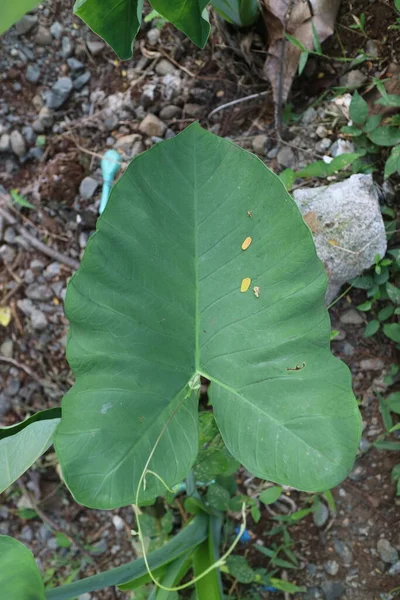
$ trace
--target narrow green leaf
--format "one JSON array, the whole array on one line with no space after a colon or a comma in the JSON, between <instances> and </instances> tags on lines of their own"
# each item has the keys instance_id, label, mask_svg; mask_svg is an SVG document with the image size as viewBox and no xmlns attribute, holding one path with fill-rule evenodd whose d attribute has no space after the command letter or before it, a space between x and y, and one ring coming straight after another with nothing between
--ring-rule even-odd
<instances>
[{"instance_id":1,"label":"narrow green leaf","mask_svg":"<svg viewBox=\"0 0 400 600\"><path fill-rule=\"evenodd\" d=\"M391 411L397 413L395 414L400 414L400 392L394 392L392 393L387 396L386 401Z\"/></svg>"},{"instance_id":2,"label":"narrow green leaf","mask_svg":"<svg viewBox=\"0 0 400 600\"><path fill-rule=\"evenodd\" d=\"M322 54L322 49L319 37L313 21L311 21L313 44L315 49L318 54Z\"/></svg>"},{"instance_id":3,"label":"narrow green leaf","mask_svg":"<svg viewBox=\"0 0 400 600\"><path fill-rule=\"evenodd\" d=\"M361 152L357 153L345 153L340 155L336 157L327 165L327 169L328 175L332 175L341 170L352 164L355 160L359 159L362 154Z\"/></svg>"},{"instance_id":4,"label":"narrow green leaf","mask_svg":"<svg viewBox=\"0 0 400 600\"><path fill-rule=\"evenodd\" d=\"M351 120L355 123L361 125L367 120L368 114L368 104L357 91L355 91L352 98L350 105L349 111Z\"/></svg>"},{"instance_id":5,"label":"narrow green leaf","mask_svg":"<svg viewBox=\"0 0 400 600\"><path fill-rule=\"evenodd\" d=\"M287 168L279 174L279 177L282 182L287 190L289 191L293 186L294 181L296 177L295 173L292 169L288 168Z\"/></svg>"},{"instance_id":6,"label":"narrow green leaf","mask_svg":"<svg viewBox=\"0 0 400 600\"><path fill-rule=\"evenodd\" d=\"M372 299L357 306L357 310L365 312L371 310L373 303Z\"/></svg>"},{"instance_id":7,"label":"narrow green leaf","mask_svg":"<svg viewBox=\"0 0 400 600\"><path fill-rule=\"evenodd\" d=\"M394 3L396 8L400 13L400 0L394 0Z\"/></svg>"},{"instance_id":8,"label":"narrow green leaf","mask_svg":"<svg viewBox=\"0 0 400 600\"><path fill-rule=\"evenodd\" d=\"M278 486L274 486L265 490L261 493L259 497L260 501L267 505L271 504L277 501L277 500L280 496L282 492L282 487Z\"/></svg>"},{"instance_id":9,"label":"narrow green leaf","mask_svg":"<svg viewBox=\"0 0 400 600\"><path fill-rule=\"evenodd\" d=\"M148 467L172 486L180 482L192 467L198 451L198 394L200 374L210 380L209 395L220 432L229 452L253 474L264 479L312 491L324 490L340 482L352 467L360 434L360 418L347 367L330 353L330 320L323 300L328 280L322 264L317 257L311 234L298 209L280 181L257 157L193 124L177 137L157 145L133 160L112 191L107 206L88 245L79 271L70 281L65 310L71 324L67 355L77 381L63 401L63 416L54 441L66 483L80 503L100 508L124 506L135 500L139 478L158 440ZM163 485L149 473L140 502L165 492ZM252 279L247 293L239 291L244 278ZM241 247L247 236L253 240L245 252Z\"/></svg>"},{"instance_id":10,"label":"narrow green leaf","mask_svg":"<svg viewBox=\"0 0 400 600\"><path fill-rule=\"evenodd\" d=\"M364 331L364 337L370 337L374 335L379 330L380 326L380 322L377 320L371 320L367 325Z\"/></svg>"},{"instance_id":11,"label":"narrow green leaf","mask_svg":"<svg viewBox=\"0 0 400 600\"><path fill-rule=\"evenodd\" d=\"M374 103L377 104L389 107L400 107L400 95L398 94L387 94L386 96L381 98Z\"/></svg>"},{"instance_id":12,"label":"narrow green leaf","mask_svg":"<svg viewBox=\"0 0 400 600\"><path fill-rule=\"evenodd\" d=\"M336 503L332 493L331 490L326 490L323 494L328 503L329 506L332 512L336 514L337 510L336 507Z\"/></svg>"},{"instance_id":13,"label":"narrow green leaf","mask_svg":"<svg viewBox=\"0 0 400 600\"><path fill-rule=\"evenodd\" d=\"M397 343L400 343L400 324L398 323L395 323L391 324L385 324L383 327L383 331L386 336L390 339Z\"/></svg>"},{"instance_id":14,"label":"narrow green leaf","mask_svg":"<svg viewBox=\"0 0 400 600\"><path fill-rule=\"evenodd\" d=\"M285 592L292 593L301 592L305 592L306 588L303 586L298 586L290 582L280 579L274 578L270 578L271 585L275 587L277 589Z\"/></svg>"},{"instance_id":15,"label":"narrow green leaf","mask_svg":"<svg viewBox=\"0 0 400 600\"><path fill-rule=\"evenodd\" d=\"M248 26L254 23L259 16L259 5L257 0L212 0L211 3L217 12L227 21L235 25L242 27Z\"/></svg>"},{"instance_id":16,"label":"narrow green leaf","mask_svg":"<svg viewBox=\"0 0 400 600\"><path fill-rule=\"evenodd\" d=\"M355 137L362 135L363 131L363 130L358 127L353 125L354 126L344 126L341 128L341 132L347 134L349 134Z\"/></svg>"},{"instance_id":17,"label":"narrow green leaf","mask_svg":"<svg viewBox=\"0 0 400 600\"><path fill-rule=\"evenodd\" d=\"M38 412L22 422L9 427L0 428L0 451L2 458L2 467L0 470L0 493L6 489L15 481L51 446L55 430L60 420L61 410L56 408Z\"/></svg>"},{"instance_id":18,"label":"narrow green leaf","mask_svg":"<svg viewBox=\"0 0 400 600\"><path fill-rule=\"evenodd\" d=\"M386 320L392 316L394 312L394 306L392 305L385 307L378 312L378 320L382 322Z\"/></svg>"},{"instance_id":19,"label":"narrow green leaf","mask_svg":"<svg viewBox=\"0 0 400 600\"><path fill-rule=\"evenodd\" d=\"M45 590L41 575L34 558L32 554L25 545L14 539L8 536L0 535L0 583L1 595L4 600L45 600Z\"/></svg>"},{"instance_id":20,"label":"narrow green leaf","mask_svg":"<svg viewBox=\"0 0 400 600\"><path fill-rule=\"evenodd\" d=\"M374 443L375 447L382 450L396 451L400 451L400 442L398 441L379 440Z\"/></svg>"},{"instance_id":21,"label":"narrow green leaf","mask_svg":"<svg viewBox=\"0 0 400 600\"><path fill-rule=\"evenodd\" d=\"M394 146L400 143L400 128L388 125L384 125L367 134L370 140L377 145L382 146Z\"/></svg>"},{"instance_id":22,"label":"narrow green leaf","mask_svg":"<svg viewBox=\"0 0 400 600\"><path fill-rule=\"evenodd\" d=\"M291 35L286 32L285 31L285 36L288 41L289 41L298 48L304 53L309 53L309 51L301 42Z\"/></svg>"},{"instance_id":23,"label":"narrow green leaf","mask_svg":"<svg viewBox=\"0 0 400 600\"><path fill-rule=\"evenodd\" d=\"M185 553L174 561L169 564L164 575L161 577L161 584L167 588L174 587L180 584L181 580L185 576L191 565L191 558L194 551L190 551ZM156 588L155 600L179 600L178 592L170 592L161 588ZM203 544L208 544L206 539L198 548L203 546ZM196 548L194 552L198 550Z\"/></svg>"},{"instance_id":24,"label":"narrow green leaf","mask_svg":"<svg viewBox=\"0 0 400 600\"><path fill-rule=\"evenodd\" d=\"M210 32L210 26L206 7L210 0L173 0L151 0L151 6L176 27L183 32L198 46L202 48L205 46Z\"/></svg>"},{"instance_id":25,"label":"narrow green leaf","mask_svg":"<svg viewBox=\"0 0 400 600\"><path fill-rule=\"evenodd\" d=\"M385 428L389 432L393 426L393 420L391 415L390 412L387 401L379 394L378 394L380 410Z\"/></svg>"},{"instance_id":26,"label":"narrow green leaf","mask_svg":"<svg viewBox=\"0 0 400 600\"><path fill-rule=\"evenodd\" d=\"M120 59L131 59L133 51L133 43L140 26L142 18L143 0L76 0L73 11L78 16L96 33L106 41L113 49Z\"/></svg>"},{"instance_id":27,"label":"narrow green leaf","mask_svg":"<svg viewBox=\"0 0 400 600\"><path fill-rule=\"evenodd\" d=\"M303 51L302 51L300 55L298 69L298 74L301 75L302 73L303 72L308 60L309 52Z\"/></svg>"},{"instance_id":28,"label":"narrow green leaf","mask_svg":"<svg viewBox=\"0 0 400 600\"><path fill-rule=\"evenodd\" d=\"M14 2L6 1L1 0L0 5L0 34L1 34L11 27L11 26L23 17L27 12L32 10L39 4L39 0L19 0Z\"/></svg>"},{"instance_id":29,"label":"narrow green leaf","mask_svg":"<svg viewBox=\"0 0 400 600\"><path fill-rule=\"evenodd\" d=\"M264 547L254 543L253 547L258 551L269 558L272 563L276 566L282 568L296 569L298 567L290 562L280 558L277 556L277 552L269 548Z\"/></svg>"},{"instance_id":30,"label":"narrow green leaf","mask_svg":"<svg viewBox=\"0 0 400 600\"><path fill-rule=\"evenodd\" d=\"M11 191L10 189L10 195L13 202L18 205L24 207L36 210L36 207L32 204L22 195L16 189L12 189Z\"/></svg>"}]
</instances>

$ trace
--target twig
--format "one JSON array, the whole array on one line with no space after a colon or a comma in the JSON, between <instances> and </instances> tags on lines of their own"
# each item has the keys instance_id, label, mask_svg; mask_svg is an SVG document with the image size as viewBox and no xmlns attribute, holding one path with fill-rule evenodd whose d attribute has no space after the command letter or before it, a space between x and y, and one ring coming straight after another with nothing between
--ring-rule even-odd
<instances>
[{"instance_id":1,"label":"twig","mask_svg":"<svg viewBox=\"0 0 400 600\"><path fill-rule=\"evenodd\" d=\"M71 543L75 545L79 549L83 555L85 555L98 574L100 572L93 558L76 539L66 532L56 523L45 514L39 506L34 497L30 494L22 480L23 479L19 479L18 484L22 492L29 500L33 508L40 518L46 523L54 530L65 535Z\"/></svg>"},{"instance_id":2,"label":"twig","mask_svg":"<svg viewBox=\"0 0 400 600\"><path fill-rule=\"evenodd\" d=\"M79 261L64 255L58 251L48 246L29 233L21 226L19 229L20 234L31 243L32 246L39 250L43 253L68 266L73 270L77 270L79 267Z\"/></svg>"},{"instance_id":3,"label":"twig","mask_svg":"<svg viewBox=\"0 0 400 600\"><path fill-rule=\"evenodd\" d=\"M209 113L208 118L212 117L214 115L218 112L225 109L226 108L233 106L237 104L269 94L269 90L265 91L254 94L241 98L231 101L222 105L221 105L213 110Z\"/></svg>"},{"instance_id":4,"label":"twig","mask_svg":"<svg viewBox=\"0 0 400 600\"><path fill-rule=\"evenodd\" d=\"M167 58L172 64L187 74L191 77L196 77L196 75L188 69L182 65L169 55L166 51L161 48L160 50L161 54Z\"/></svg>"},{"instance_id":5,"label":"twig","mask_svg":"<svg viewBox=\"0 0 400 600\"><path fill-rule=\"evenodd\" d=\"M26 365L17 361L15 359L0 355L0 362L8 363L23 371L43 387L49 387L59 391L58 386L52 382L44 380L39 377Z\"/></svg>"}]
</instances>

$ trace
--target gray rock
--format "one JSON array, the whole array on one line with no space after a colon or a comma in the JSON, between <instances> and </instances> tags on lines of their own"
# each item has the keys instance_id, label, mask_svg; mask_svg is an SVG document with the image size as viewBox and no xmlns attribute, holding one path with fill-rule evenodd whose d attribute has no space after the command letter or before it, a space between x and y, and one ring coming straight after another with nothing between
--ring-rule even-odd
<instances>
[{"instance_id":1,"label":"gray rock","mask_svg":"<svg viewBox=\"0 0 400 600\"><path fill-rule=\"evenodd\" d=\"M385 197L385 201L390 205L395 201L396 197L396 192L393 185L392 184L389 180L387 180L383 182L382 187L382 191Z\"/></svg>"},{"instance_id":2,"label":"gray rock","mask_svg":"<svg viewBox=\"0 0 400 600\"><path fill-rule=\"evenodd\" d=\"M31 322L33 329L38 330L38 331L46 329L46 328L48 324L46 316L43 312L35 308L30 316Z\"/></svg>"},{"instance_id":3,"label":"gray rock","mask_svg":"<svg viewBox=\"0 0 400 600\"><path fill-rule=\"evenodd\" d=\"M383 360L382 360L378 358L373 358L371 359L365 359L360 361L360 368L363 370L381 371L384 367L385 366Z\"/></svg>"},{"instance_id":4,"label":"gray rock","mask_svg":"<svg viewBox=\"0 0 400 600\"><path fill-rule=\"evenodd\" d=\"M54 114L53 110L52 110L46 106L45 106L40 109L40 111L38 117L40 121L44 128L51 128L54 122Z\"/></svg>"},{"instance_id":5,"label":"gray rock","mask_svg":"<svg viewBox=\"0 0 400 600\"><path fill-rule=\"evenodd\" d=\"M161 33L160 29L154 27L147 32L146 36L150 46L154 46L153 47L157 45L160 39Z\"/></svg>"},{"instance_id":6,"label":"gray rock","mask_svg":"<svg viewBox=\"0 0 400 600\"><path fill-rule=\"evenodd\" d=\"M351 153L355 152L355 148L354 146L350 141L342 139L338 139L332 144L330 148L330 152L332 157L336 157L346 153Z\"/></svg>"},{"instance_id":7,"label":"gray rock","mask_svg":"<svg viewBox=\"0 0 400 600\"><path fill-rule=\"evenodd\" d=\"M37 259L33 259L30 263L30 267L33 271L37 273L41 273L45 267L45 263L42 262L44 261Z\"/></svg>"},{"instance_id":8,"label":"gray rock","mask_svg":"<svg viewBox=\"0 0 400 600\"><path fill-rule=\"evenodd\" d=\"M330 139L328 138L323 138L315 144L315 148L317 152L322 153L324 153L328 151L331 147L332 143Z\"/></svg>"},{"instance_id":9,"label":"gray rock","mask_svg":"<svg viewBox=\"0 0 400 600\"><path fill-rule=\"evenodd\" d=\"M20 539L24 541L29 543L30 542L33 540L33 533L32 529L29 525L25 525L22 529L20 535Z\"/></svg>"},{"instance_id":10,"label":"gray rock","mask_svg":"<svg viewBox=\"0 0 400 600\"><path fill-rule=\"evenodd\" d=\"M366 82L367 76L359 70L353 70L343 75L340 79L340 85L347 88L354 89L358 88Z\"/></svg>"},{"instance_id":11,"label":"gray rock","mask_svg":"<svg viewBox=\"0 0 400 600\"><path fill-rule=\"evenodd\" d=\"M351 565L353 558L352 552L351 551L349 547L340 540L334 540L334 547L336 552L340 557L341 558L344 565L347 566Z\"/></svg>"},{"instance_id":12,"label":"gray rock","mask_svg":"<svg viewBox=\"0 0 400 600\"><path fill-rule=\"evenodd\" d=\"M50 32L53 37L58 40L60 39L62 34L64 30L64 28L60 22L56 21L51 25L50 30Z\"/></svg>"},{"instance_id":13,"label":"gray rock","mask_svg":"<svg viewBox=\"0 0 400 600\"><path fill-rule=\"evenodd\" d=\"M8 244L5 244L0 247L0 257L4 263L9 265L13 263L14 260L16 255L16 251L12 247L7 245Z\"/></svg>"},{"instance_id":14,"label":"gray rock","mask_svg":"<svg viewBox=\"0 0 400 600\"><path fill-rule=\"evenodd\" d=\"M37 65L28 65L26 72L26 78L30 83L34 83L35 84L39 81L41 73L40 70Z\"/></svg>"},{"instance_id":15,"label":"gray rock","mask_svg":"<svg viewBox=\"0 0 400 600\"><path fill-rule=\"evenodd\" d=\"M71 71L76 72L84 69L85 65L80 61L73 57L67 59L67 64Z\"/></svg>"},{"instance_id":16,"label":"gray rock","mask_svg":"<svg viewBox=\"0 0 400 600\"><path fill-rule=\"evenodd\" d=\"M25 155L27 150L25 141L22 135L18 130L13 130L10 137L11 148L15 155L19 157L21 157Z\"/></svg>"},{"instance_id":17,"label":"gray rock","mask_svg":"<svg viewBox=\"0 0 400 600\"><path fill-rule=\"evenodd\" d=\"M35 36L35 40L34 40L37 45L42 46L50 45L53 43L53 39L51 34L49 30L43 26L41 25L40 25L37 32Z\"/></svg>"},{"instance_id":18,"label":"gray rock","mask_svg":"<svg viewBox=\"0 0 400 600\"><path fill-rule=\"evenodd\" d=\"M163 58L157 63L157 64L155 68L156 73L161 76L164 76L170 74L175 74L177 69L167 59Z\"/></svg>"},{"instance_id":19,"label":"gray rock","mask_svg":"<svg viewBox=\"0 0 400 600\"><path fill-rule=\"evenodd\" d=\"M52 87L49 95L48 95L46 104L48 109L57 109L61 107L68 98L73 88L73 83L70 77L65 76L60 78Z\"/></svg>"},{"instance_id":20,"label":"gray rock","mask_svg":"<svg viewBox=\"0 0 400 600\"><path fill-rule=\"evenodd\" d=\"M182 82L179 74L169 74L162 77L162 82L164 87L163 90L163 96L167 101L171 101L175 97L180 96L182 89Z\"/></svg>"},{"instance_id":21,"label":"gray rock","mask_svg":"<svg viewBox=\"0 0 400 600\"><path fill-rule=\"evenodd\" d=\"M38 19L37 15L31 15L27 14L18 21L15 26L16 33L19 35L24 35L33 29L34 26L38 23Z\"/></svg>"},{"instance_id":22,"label":"gray rock","mask_svg":"<svg viewBox=\"0 0 400 600\"><path fill-rule=\"evenodd\" d=\"M0 354L8 358L12 358L13 354L14 343L11 339L7 339L1 344L0 349Z\"/></svg>"},{"instance_id":23,"label":"gray rock","mask_svg":"<svg viewBox=\"0 0 400 600\"><path fill-rule=\"evenodd\" d=\"M83 179L80 184L79 190L80 196L84 199L88 199L92 198L95 192L99 185L99 182L93 178L89 176Z\"/></svg>"},{"instance_id":24,"label":"gray rock","mask_svg":"<svg viewBox=\"0 0 400 600\"><path fill-rule=\"evenodd\" d=\"M266 144L267 140L267 135L263 134L259 134L254 137L252 141L252 148L255 153L261 155L261 156L265 155Z\"/></svg>"},{"instance_id":25,"label":"gray rock","mask_svg":"<svg viewBox=\"0 0 400 600\"><path fill-rule=\"evenodd\" d=\"M352 308L350 308L340 315L340 322L347 325L360 325L364 324L364 320L362 316L356 309Z\"/></svg>"},{"instance_id":26,"label":"gray rock","mask_svg":"<svg viewBox=\"0 0 400 600\"><path fill-rule=\"evenodd\" d=\"M92 55L93 56L97 56L103 51L105 47L105 43L98 40L94 41L89 41L86 43L89 51Z\"/></svg>"},{"instance_id":27,"label":"gray rock","mask_svg":"<svg viewBox=\"0 0 400 600\"><path fill-rule=\"evenodd\" d=\"M28 299L39 301L44 301L48 300L52 298L52 293L49 287L46 285L35 283L33 283L26 288L26 295Z\"/></svg>"},{"instance_id":28,"label":"gray rock","mask_svg":"<svg viewBox=\"0 0 400 600\"><path fill-rule=\"evenodd\" d=\"M386 538L381 538L377 544L377 550L380 557L383 562L391 564L394 564L398 562L399 558L397 551Z\"/></svg>"},{"instance_id":29,"label":"gray rock","mask_svg":"<svg viewBox=\"0 0 400 600\"><path fill-rule=\"evenodd\" d=\"M81 595L78 598L78 600L91 600L92 598L91 594L87 593L85 593Z\"/></svg>"},{"instance_id":30,"label":"gray rock","mask_svg":"<svg viewBox=\"0 0 400 600\"><path fill-rule=\"evenodd\" d=\"M29 158L33 160L39 160L43 157L44 153L44 149L40 147L32 147L34 148L30 148L28 154Z\"/></svg>"},{"instance_id":31,"label":"gray rock","mask_svg":"<svg viewBox=\"0 0 400 600\"><path fill-rule=\"evenodd\" d=\"M18 300L17 301L17 305L20 310L27 316L30 316L35 309L33 303L30 299L26 298Z\"/></svg>"},{"instance_id":32,"label":"gray rock","mask_svg":"<svg viewBox=\"0 0 400 600\"><path fill-rule=\"evenodd\" d=\"M61 46L61 53L64 58L68 58L73 54L74 48L74 44L72 40L67 36L62 37Z\"/></svg>"},{"instance_id":33,"label":"gray rock","mask_svg":"<svg viewBox=\"0 0 400 600\"><path fill-rule=\"evenodd\" d=\"M327 507L323 502L319 502L316 506L313 513L313 518L314 524L318 527L323 527L328 520L329 516L329 511Z\"/></svg>"},{"instance_id":34,"label":"gray rock","mask_svg":"<svg viewBox=\"0 0 400 600\"><path fill-rule=\"evenodd\" d=\"M44 133L45 129L43 124L41 120L39 119L35 119L32 124L32 127L34 131L38 134Z\"/></svg>"},{"instance_id":35,"label":"gray rock","mask_svg":"<svg viewBox=\"0 0 400 600\"><path fill-rule=\"evenodd\" d=\"M326 600L336 600L342 597L345 591L345 587L343 583L338 581L327 581L322 583L322 589L325 599Z\"/></svg>"},{"instance_id":36,"label":"gray rock","mask_svg":"<svg viewBox=\"0 0 400 600\"><path fill-rule=\"evenodd\" d=\"M15 244L16 242L16 237L17 235L15 230L11 227L7 227L4 233L4 241L8 244Z\"/></svg>"},{"instance_id":37,"label":"gray rock","mask_svg":"<svg viewBox=\"0 0 400 600\"><path fill-rule=\"evenodd\" d=\"M296 163L296 160L295 155L293 151L290 147L286 146L283 146L279 151L276 158L279 164L280 165L286 168L294 168Z\"/></svg>"},{"instance_id":38,"label":"gray rock","mask_svg":"<svg viewBox=\"0 0 400 600\"><path fill-rule=\"evenodd\" d=\"M43 274L46 280L47 279L48 280L60 275L61 271L61 266L59 262L51 262L46 268Z\"/></svg>"},{"instance_id":39,"label":"gray rock","mask_svg":"<svg viewBox=\"0 0 400 600\"><path fill-rule=\"evenodd\" d=\"M80 90L90 81L91 77L91 73L88 71L86 71L75 79L73 82L73 85L76 90Z\"/></svg>"},{"instance_id":40,"label":"gray rock","mask_svg":"<svg viewBox=\"0 0 400 600\"><path fill-rule=\"evenodd\" d=\"M52 533L51 529L47 526L45 525L41 525L38 532L40 540L45 541L46 541L52 537Z\"/></svg>"},{"instance_id":41,"label":"gray rock","mask_svg":"<svg viewBox=\"0 0 400 600\"><path fill-rule=\"evenodd\" d=\"M326 138L328 134L328 131L326 127L322 125L319 125L316 129L316 133L319 138Z\"/></svg>"},{"instance_id":42,"label":"gray rock","mask_svg":"<svg viewBox=\"0 0 400 600\"><path fill-rule=\"evenodd\" d=\"M316 119L317 115L317 111L312 107L310 107L304 112L301 120L304 125L309 125Z\"/></svg>"},{"instance_id":43,"label":"gray rock","mask_svg":"<svg viewBox=\"0 0 400 600\"><path fill-rule=\"evenodd\" d=\"M326 572L330 575L334 576L338 573L339 569L339 565L336 561L332 560L329 560L324 564L324 568Z\"/></svg>"},{"instance_id":44,"label":"gray rock","mask_svg":"<svg viewBox=\"0 0 400 600\"><path fill-rule=\"evenodd\" d=\"M1 417L8 413L11 407L11 403L9 399L3 392L0 392L0 417Z\"/></svg>"},{"instance_id":45,"label":"gray rock","mask_svg":"<svg viewBox=\"0 0 400 600\"><path fill-rule=\"evenodd\" d=\"M322 597L321 593L320 588L316 587L310 587L304 595L303 600L316 600L321 598Z\"/></svg>"},{"instance_id":46,"label":"gray rock","mask_svg":"<svg viewBox=\"0 0 400 600\"><path fill-rule=\"evenodd\" d=\"M3 133L0 137L0 153L9 152L11 148L11 144L10 135L6 133Z\"/></svg>"},{"instance_id":47,"label":"gray rock","mask_svg":"<svg viewBox=\"0 0 400 600\"><path fill-rule=\"evenodd\" d=\"M14 397L19 392L21 385L19 379L15 378L9 378L6 389L5 390L6 395L10 397Z\"/></svg>"},{"instance_id":48,"label":"gray rock","mask_svg":"<svg viewBox=\"0 0 400 600\"><path fill-rule=\"evenodd\" d=\"M140 124L139 129L140 132L150 137L153 136L162 137L167 127L165 123L159 119L156 115L150 113L146 115L146 116Z\"/></svg>"},{"instance_id":49,"label":"gray rock","mask_svg":"<svg viewBox=\"0 0 400 600\"><path fill-rule=\"evenodd\" d=\"M194 103L186 103L184 107L184 112L186 116L191 117L195 119L201 118L203 116L205 108L204 106Z\"/></svg>"},{"instance_id":50,"label":"gray rock","mask_svg":"<svg viewBox=\"0 0 400 600\"><path fill-rule=\"evenodd\" d=\"M101 540L93 544L92 545L90 549L90 554L95 555L100 555L106 552L108 547L107 542L105 539L101 539Z\"/></svg>"},{"instance_id":51,"label":"gray rock","mask_svg":"<svg viewBox=\"0 0 400 600\"><path fill-rule=\"evenodd\" d=\"M30 269L26 269L24 273L24 280L28 285L34 282L35 278L33 271Z\"/></svg>"},{"instance_id":52,"label":"gray rock","mask_svg":"<svg viewBox=\"0 0 400 600\"><path fill-rule=\"evenodd\" d=\"M118 139L115 144L115 148L119 151L124 153L127 157L132 158L138 154L144 151L144 147L141 136L138 134L129 134Z\"/></svg>"},{"instance_id":53,"label":"gray rock","mask_svg":"<svg viewBox=\"0 0 400 600\"><path fill-rule=\"evenodd\" d=\"M173 105L167 105L161 110L159 115L161 119L166 120L170 120L176 118L180 118L182 114L182 110L180 107Z\"/></svg>"},{"instance_id":54,"label":"gray rock","mask_svg":"<svg viewBox=\"0 0 400 600\"><path fill-rule=\"evenodd\" d=\"M329 285L326 299L329 304L338 293L343 284L354 278L374 264L375 255L385 256L386 250L386 234L380 208L377 190L371 175L356 174L340 183L314 188L300 188L294 191L293 195L296 202L304 216L309 215L314 223L313 234L317 252L329 275ZM331 240L336 242L332 246Z\"/></svg>"},{"instance_id":55,"label":"gray rock","mask_svg":"<svg viewBox=\"0 0 400 600\"><path fill-rule=\"evenodd\" d=\"M377 41L370 39L368 40L367 40L365 48L366 52L370 57L375 58L379 58L379 46Z\"/></svg>"},{"instance_id":56,"label":"gray rock","mask_svg":"<svg viewBox=\"0 0 400 600\"><path fill-rule=\"evenodd\" d=\"M388 572L388 574L392 576L396 575L400 575L400 561L395 562L390 568Z\"/></svg>"},{"instance_id":57,"label":"gray rock","mask_svg":"<svg viewBox=\"0 0 400 600\"><path fill-rule=\"evenodd\" d=\"M22 133L27 142L32 145L35 141L36 139L36 135L32 127L30 126L26 126L22 128Z\"/></svg>"}]
</instances>

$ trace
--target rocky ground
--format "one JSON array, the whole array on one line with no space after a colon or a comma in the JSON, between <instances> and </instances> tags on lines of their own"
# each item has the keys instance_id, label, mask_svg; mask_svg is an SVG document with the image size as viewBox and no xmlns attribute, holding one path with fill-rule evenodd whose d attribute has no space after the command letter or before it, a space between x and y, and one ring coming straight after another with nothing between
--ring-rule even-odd
<instances>
[{"instance_id":1,"label":"rocky ground","mask_svg":"<svg viewBox=\"0 0 400 600\"><path fill-rule=\"evenodd\" d=\"M257 153L276 173L287 167L300 168L326 154L333 156L353 146L338 136L338 127L347 121L336 103L322 100L306 110L307 104L319 98L325 87L367 79L383 65L378 61L346 72L342 65L331 62L321 78L319 61L310 60L301 83L295 85L293 96L302 117L287 121L280 142L273 126L273 108L270 94L211 113L227 102L269 89L261 74L266 51L261 32L251 31L240 36L216 23L209 45L201 52L172 27L157 28L148 23L138 38L133 59L121 64L110 49L71 14L69 3L55 0L24 18L0 39L0 268L1 304L10 308L11 322L0 330L0 418L4 426L22 420L27 413L57 405L73 380L64 356L67 326L62 307L67 283L77 265L96 222L101 189L100 158L108 148L116 148L126 161L162 139L174 136L193 120ZM336 517L327 511L318 518L309 516L292 529L302 566L294 579L309 589L303 598L379 600L400 582L400 512L389 474L398 457L372 449L371 444L383 431L376 393L386 391L385 377L396 360L395 349L383 336L366 339L361 334L366 317L353 308L364 299L358 293L345 296L331 311L334 328L340 332L332 344L333 351L348 363L353 373L355 395L360 399L364 429L358 460L350 477L334 491L337 508ZM126 562L136 555L130 532L133 522L132 510L90 511L74 503L58 477L54 454L50 450L20 482L3 495L0 510L0 533L16 536L33 550L48 583L52 585ZM266 543L266 533L273 525L266 509L259 524L249 524L254 538ZM20 208L10 203L8 192L17 187L34 208ZM381 200L393 206L395 192L390 184L383 185ZM124 593L107 591L90 595L92 599L128 598ZM377 38L364 41L380 58L383 44ZM293 492L292 496L299 507L307 505L307 496ZM346 29L348 16L344 8L339 21ZM263 597L280 598L279 593L265 592ZM41 518L29 519L32 506ZM391 62L394 57L385 52L382 61ZM261 557L249 554L257 565Z\"/></svg>"}]
</instances>

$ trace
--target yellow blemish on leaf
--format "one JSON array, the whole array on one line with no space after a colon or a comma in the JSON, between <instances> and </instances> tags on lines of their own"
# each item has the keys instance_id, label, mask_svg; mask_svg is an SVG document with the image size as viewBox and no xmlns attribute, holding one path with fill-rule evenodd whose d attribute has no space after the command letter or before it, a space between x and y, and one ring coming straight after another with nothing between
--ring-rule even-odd
<instances>
[{"instance_id":1,"label":"yellow blemish on leaf","mask_svg":"<svg viewBox=\"0 0 400 600\"><path fill-rule=\"evenodd\" d=\"M251 279L249 278L244 278L241 283L240 291L243 292L247 292L249 288L251 283Z\"/></svg>"},{"instance_id":2,"label":"yellow blemish on leaf","mask_svg":"<svg viewBox=\"0 0 400 600\"><path fill-rule=\"evenodd\" d=\"M247 213L247 214L251 219L252 217L252 211L248 210Z\"/></svg>"},{"instance_id":3,"label":"yellow blemish on leaf","mask_svg":"<svg viewBox=\"0 0 400 600\"><path fill-rule=\"evenodd\" d=\"M252 243L252 239L251 237L247 237L243 242L241 248L243 249L241 250L246 250L251 244Z\"/></svg>"},{"instance_id":4,"label":"yellow blemish on leaf","mask_svg":"<svg viewBox=\"0 0 400 600\"><path fill-rule=\"evenodd\" d=\"M5 306L7 307L0 307L0 323L3 327L7 327L10 323L12 314L11 311L10 307Z\"/></svg>"},{"instance_id":5,"label":"yellow blemish on leaf","mask_svg":"<svg viewBox=\"0 0 400 600\"><path fill-rule=\"evenodd\" d=\"M254 294L256 298L259 298L260 296L260 287L256 286L253 289Z\"/></svg>"}]
</instances>

